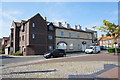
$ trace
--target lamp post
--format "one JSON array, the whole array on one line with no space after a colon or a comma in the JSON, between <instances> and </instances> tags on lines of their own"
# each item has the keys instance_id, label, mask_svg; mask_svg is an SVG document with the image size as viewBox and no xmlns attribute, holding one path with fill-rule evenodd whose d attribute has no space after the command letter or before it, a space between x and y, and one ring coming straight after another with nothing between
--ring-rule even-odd
<instances>
[{"instance_id":1,"label":"lamp post","mask_svg":"<svg viewBox=\"0 0 120 80\"><path fill-rule=\"evenodd\" d=\"M96 38L97 36L94 31L93 35L94 33L94 40L95 52L96 54L96 47L97 39ZM95 28L94 29L95 32L96 25L91 28Z\"/></svg>"}]
</instances>

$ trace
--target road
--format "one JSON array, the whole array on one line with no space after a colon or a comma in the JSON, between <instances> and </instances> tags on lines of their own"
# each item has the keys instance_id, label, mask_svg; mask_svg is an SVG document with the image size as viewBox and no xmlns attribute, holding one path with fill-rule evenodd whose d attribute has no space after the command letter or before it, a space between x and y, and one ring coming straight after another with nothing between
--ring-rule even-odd
<instances>
[{"instance_id":1,"label":"road","mask_svg":"<svg viewBox=\"0 0 120 80\"><path fill-rule=\"evenodd\" d=\"M117 66L118 64L118 58L119 56L113 54L109 54L102 52L99 54L89 54L79 53L67 54L67 57L53 58L47 59L37 59L40 58L40 57L41 56L22 57L18 58L20 61L16 62L17 63L20 65L11 65L5 66L1 68L3 71L3 78L69 78L73 78L75 77L70 77L71 75L73 76L80 75L78 76L88 75L88 77L95 77L96 79L96 74L97 76L99 72L103 71L105 63L106 64L112 64ZM25 58L26 60L29 59L29 61L34 60L32 59L29 58L33 58L33 57L36 62L32 62L30 63L25 61L24 60L25 64L22 64L18 63L22 60L19 59L23 59ZM8 58L4 58L3 61L5 60L9 60ZM10 58L10 60L14 60L14 58ZM117 73L116 71L115 74ZM89 73L90 75L87 74Z\"/></svg>"},{"instance_id":2,"label":"road","mask_svg":"<svg viewBox=\"0 0 120 80\"><path fill-rule=\"evenodd\" d=\"M23 62L34 61L40 60L44 60L46 59L42 56L44 55L31 56L15 57L10 56L2 55L1 54L0 59L2 59L2 65L4 65L4 66L8 64L15 63ZM74 53L67 53L66 57L70 57L80 55L87 55L85 53L81 52L78 52Z\"/></svg>"}]
</instances>

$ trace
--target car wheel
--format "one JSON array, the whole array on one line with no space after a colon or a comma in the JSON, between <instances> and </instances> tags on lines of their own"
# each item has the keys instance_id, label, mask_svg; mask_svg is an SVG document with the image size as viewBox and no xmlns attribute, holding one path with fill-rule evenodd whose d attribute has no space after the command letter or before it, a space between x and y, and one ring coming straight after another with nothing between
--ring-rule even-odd
<instances>
[{"instance_id":1,"label":"car wheel","mask_svg":"<svg viewBox=\"0 0 120 80\"><path fill-rule=\"evenodd\" d=\"M49 59L47 56L46 59Z\"/></svg>"}]
</instances>

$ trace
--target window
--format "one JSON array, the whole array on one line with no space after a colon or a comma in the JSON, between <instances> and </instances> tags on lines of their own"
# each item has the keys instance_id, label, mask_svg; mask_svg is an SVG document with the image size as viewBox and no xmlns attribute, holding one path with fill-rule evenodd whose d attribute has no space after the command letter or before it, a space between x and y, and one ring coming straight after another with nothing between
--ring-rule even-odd
<instances>
[{"instance_id":1,"label":"window","mask_svg":"<svg viewBox=\"0 0 120 80\"><path fill-rule=\"evenodd\" d=\"M73 44L70 44L69 49L73 49Z\"/></svg>"},{"instance_id":2,"label":"window","mask_svg":"<svg viewBox=\"0 0 120 80\"><path fill-rule=\"evenodd\" d=\"M72 32L69 32L69 36L71 39L72 35Z\"/></svg>"},{"instance_id":3,"label":"window","mask_svg":"<svg viewBox=\"0 0 120 80\"><path fill-rule=\"evenodd\" d=\"M59 43L58 45L58 49L67 49L67 45L64 43Z\"/></svg>"},{"instance_id":4,"label":"window","mask_svg":"<svg viewBox=\"0 0 120 80\"><path fill-rule=\"evenodd\" d=\"M35 27L35 23L33 21L32 26L33 27Z\"/></svg>"},{"instance_id":5,"label":"window","mask_svg":"<svg viewBox=\"0 0 120 80\"><path fill-rule=\"evenodd\" d=\"M22 25L21 27L21 31L24 32L25 28L25 25Z\"/></svg>"},{"instance_id":6,"label":"window","mask_svg":"<svg viewBox=\"0 0 120 80\"><path fill-rule=\"evenodd\" d=\"M88 34L87 36L88 40L90 38Z\"/></svg>"},{"instance_id":7,"label":"window","mask_svg":"<svg viewBox=\"0 0 120 80\"><path fill-rule=\"evenodd\" d=\"M53 47L51 46L49 46L49 50L53 50Z\"/></svg>"},{"instance_id":8,"label":"window","mask_svg":"<svg viewBox=\"0 0 120 80\"><path fill-rule=\"evenodd\" d=\"M35 34L32 34L32 38L34 39L35 38Z\"/></svg>"},{"instance_id":9,"label":"window","mask_svg":"<svg viewBox=\"0 0 120 80\"><path fill-rule=\"evenodd\" d=\"M79 43L78 45L78 49L81 49L81 47Z\"/></svg>"},{"instance_id":10,"label":"window","mask_svg":"<svg viewBox=\"0 0 120 80\"><path fill-rule=\"evenodd\" d=\"M80 37L80 33L77 33L77 37L79 38Z\"/></svg>"},{"instance_id":11,"label":"window","mask_svg":"<svg viewBox=\"0 0 120 80\"><path fill-rule=\"evenodd\" d=\"M19 41L21 41L21 37L19 37Z\"/></svg>"},{"instance_id":12,"label":"window","mask_svg":"<svg viewBox=\"0 0 120 80\"><path fill-rule=\"evenodd\" d=\"M50 40L54 39L53 38L53 36L49 35L48 38Z\"/></svg>"},{"instance_id":13,"label":"window","mask_svg":"<svg viewBox=\"0 0 120 80\"><path fill-rule=\"evenodd\" d=\"M22 39L24 42L24 36L23 34Z\"/></svg>"},{"instance_id":14,"label":"window","mask_svg":"<svg viewBox=\"0 0 120 80\"><path fill-rule=\"evenodd\" d=\"M49 30L53 30L53 26L49 26Z\"/></svg>"},{"instance_id":15,"label":"window","mask_svg":"<svg viewBox=\"0 0 120 80\"><path fill-rule=\"evenodd\" d=\"M97 37L97 33L94 33L94 36Z\"/></svg>"},{"instance_id":16,"label":"window","mask_svg":"<svg viewBox=\"0 0 120 80\"><path fill-rule=\"evenodd\" d=\"M61 31L61 37L64 37L64 33L65 32Z\"/></svg>"}]
</instances>

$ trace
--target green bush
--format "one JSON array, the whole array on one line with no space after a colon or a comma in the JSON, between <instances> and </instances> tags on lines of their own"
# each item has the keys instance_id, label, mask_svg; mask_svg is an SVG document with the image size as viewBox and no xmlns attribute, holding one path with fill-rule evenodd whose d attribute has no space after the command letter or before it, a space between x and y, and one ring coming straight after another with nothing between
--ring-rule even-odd
<instances>
[{"instance_id":1,"label":"green bush","mask_svg":"<svg viewBox=\"0 0 120 80\"><path fill-rule=\"evenodd\" d=\"M118 53L120 53L120 47L118 48L117 49Z\"/></svg>"},{"instance_id":2,"label":"green bush","mask_svg":"<svg viewBox=\"0 0 120 80\"><path fill-rule=\"evenodd\" d=\"M23 56L23 53L22 53L18 51L17 52L12 54L15 56Z\"/></svg>"},{"instance_id":3,"label":"green bush","mask_svg":"<svg viewBox=\"0 0 120 80\"><path fill-rule=\"evenodd\" d=\"M2 53L2 50L0 50L0 53Z\"/></svg>"},{"instance_id":4,"label":"green bush","mask_svg":"<svg viewBox=\"0 0 120 80\"><path fill-rule=\"evenodd\" d=\"M110 48L109 47L108 52L113 53L115 52L115 48ZM117 48L117 52L120 53L120 48Z\"/></svg>"}]
</instances>

